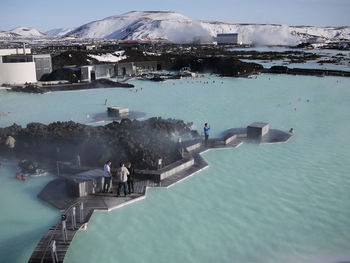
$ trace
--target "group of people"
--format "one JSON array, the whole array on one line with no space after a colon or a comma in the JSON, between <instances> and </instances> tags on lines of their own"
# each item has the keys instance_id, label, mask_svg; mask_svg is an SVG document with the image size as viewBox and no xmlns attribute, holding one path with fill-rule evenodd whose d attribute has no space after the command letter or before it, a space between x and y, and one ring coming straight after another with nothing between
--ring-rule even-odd
<instances>
[{"instance_id":1,"label":"group of people","mask_svg":"<svg viewBox=\"0 0 350 263\"><path fill-rule=\"evenodd\" d=\"M120 197L120 192L123 188L124 196L126 196L134 192L134 179L135 175L134 173L134 169L130 162L125 163L127 164L121 163L116 173L116 179L118 184L117 189L117 197ZM103 193L113 193L110 191L112 178L111 164L113 163L109 159L104 165L104 172L103 176L104 178L104 182L102 190ZM207 147L208 145L210 126L206 122L204 126L204 131L205 139L204 143Z\"/></svg>"},{"instance_id":2,"label":"group of people","mask_svg":"<svg viewBox=\"0 0 350 263\"><path fill-rule=\"evenodd\" d=\"M115 176L118 184L117 189L117 198L118 196L119 198L121 189L123 188L124 196L128 196L126 195L134 192L134 169L130 162L129 162L125 165L124 163L120 163L120 165L116 172ZM104 168L104 182L102 192L105 193L113 193L110 191L111 185L112 175L111 168L111 164L112 164L111 160L109 160L105 163Z\"/></svg>"}]
</instances>

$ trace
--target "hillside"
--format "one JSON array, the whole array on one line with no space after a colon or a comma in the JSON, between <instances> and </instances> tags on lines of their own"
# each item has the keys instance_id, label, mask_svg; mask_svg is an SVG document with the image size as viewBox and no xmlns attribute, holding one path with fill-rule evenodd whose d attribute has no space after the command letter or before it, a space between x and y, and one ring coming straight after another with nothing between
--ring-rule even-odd
<instances>
[{"instance_id":1,"label":"hillside","mask_svg":"<svg viewBox=\"0 0 350 263\"><path fill-rule=\"evenodd\" d=\"M325 43L345 41L350 41L350 27L326 27L304 26L294 26L271 24L244 24L213 21L203 21L189 18L179 13L167 11L133 11L120 15L112 16L85 24L75 28L58 28L47 31L45 34L35 29L27 27L20 27L7 32L0 31L0 39L33 38L45 38L49 40L53 38L58 39L73 35L79 38L133 40L163 40L175 43L212 43L218 33L238 33L244 44L265 45L296 45L305 42L310 38L317 37Z\"/></svg>"},{"instance_id":2,"label":"hillside","mask_svg":"<svg viewBox=\"0 0 350 263\"><path fill-rule=\"evenodd\" d=\"M244 43L250 44L271 45L295 45L309 38L316 36L320 37L326 41L350 40L350 27L344 27L336 28L330 27L324 28L320 27L304 26L273 25L269 24L237 24L231 23L195 20L174 12L160 11L133 11L121 15L108 17L101 20L91 22L83 25L68 33L83 38L100 38L132 40L147 40L162 39L177 43L187 43L199 41L212 41L216 34L221 33L239 33L243 38Z\"/></svg>"}]
</instances>

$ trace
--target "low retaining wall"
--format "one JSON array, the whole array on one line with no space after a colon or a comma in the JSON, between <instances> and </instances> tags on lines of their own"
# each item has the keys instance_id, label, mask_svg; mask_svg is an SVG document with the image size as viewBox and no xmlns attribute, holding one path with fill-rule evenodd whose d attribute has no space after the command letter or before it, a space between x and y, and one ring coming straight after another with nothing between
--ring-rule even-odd
<instances>
[{"instance_id":1,"label":"low retaining wall","mask_svg":"<svg viewBox=\"0 0 350 263\"><path fill-rule=\"evenodd\" d=\"M104 183L103 176L103 171L100 169L94 169L96 170L92 170L69 176L66 177L67 181L68 186L69 184L69 189L72 195L79 197L87 196L87 195L102 191L103 183Z\"/></svg>"},{"instance_id":2,"label":"low retaining wall","mask_svg":"<svg viewBox=\"0 0 350 263\"><path fill-rule=\"evenodd\" d=\"M211 141L211 145L215 147L216 146L224 146L229 144L233 142L237 137L237 135L235 134L227 134L226 136L219 140L213 140Z\"/></svg>"},{"instance_id":3,"label":"low retaining wall","mask_svg":"<svg viewBox=\"0 0 350 263\"><path fill-rule=\"evenodd\" d=\"M189 143L184 142L184 147L187 152L191 152L198 149L202 146L202 142L204 141L201 140L195 140L197 141L192 141Z\"/></svg>"},{"instance_id":4,"label":"low retaining wall","mask_svg":"<svg viewBox=\"0 0 350 263\"><path fill-rule=\"evenodd\" d=\"M184 158L158 170L139 170L135 169L135 172L140 175L144 176L151 180L160 181L171 176L184 170L189 168L194 165L194 159L192 158Z\"/></svg>"}]
</instances>

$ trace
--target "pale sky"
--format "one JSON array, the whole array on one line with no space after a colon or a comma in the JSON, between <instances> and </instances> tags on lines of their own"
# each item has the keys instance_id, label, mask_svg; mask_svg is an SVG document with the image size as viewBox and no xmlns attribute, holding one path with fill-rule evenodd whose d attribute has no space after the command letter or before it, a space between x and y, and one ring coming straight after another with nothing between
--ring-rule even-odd
<instances>
[{"instance_id":1,"label":"pale sky","mask_svg":"<svg viewBox=\"0 0 350 263\"><path fill-rule=\"evenodd\" d=\"M109 0L58 0L54 1L48 0L34 0L30 1L26 0L0 0L0 30L9 30L19 26L27 26L36 28L43 32L55 28L76 27L95 20L99 20L109 16L122 14L133 10L142 11L156 10L169 11L174 11L191 18L203 20L212 20L237 23L269 23L295 25L336 26L350 26L350 0L201 0L171 0L173 1L163 0L125 1Z\"/></svg>"}]
</instances>

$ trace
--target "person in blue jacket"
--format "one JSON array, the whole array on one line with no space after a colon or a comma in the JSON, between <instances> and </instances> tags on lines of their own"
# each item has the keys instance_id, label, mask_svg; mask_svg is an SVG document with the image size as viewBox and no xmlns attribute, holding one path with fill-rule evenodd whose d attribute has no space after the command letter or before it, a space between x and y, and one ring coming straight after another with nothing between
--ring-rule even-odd
<instances>
[{"instance_id":1,"label":"person in blue jacket","mask_svg":"<svg viewBox=\"0 0 350 263\"><path fill-rule=\"evenodd\" d=\"M205 123L204 126L205 143L205 145L208 145L208 141L209 137L210 126L208 126L208 123Z\"/></svg>"}]
</instances>

